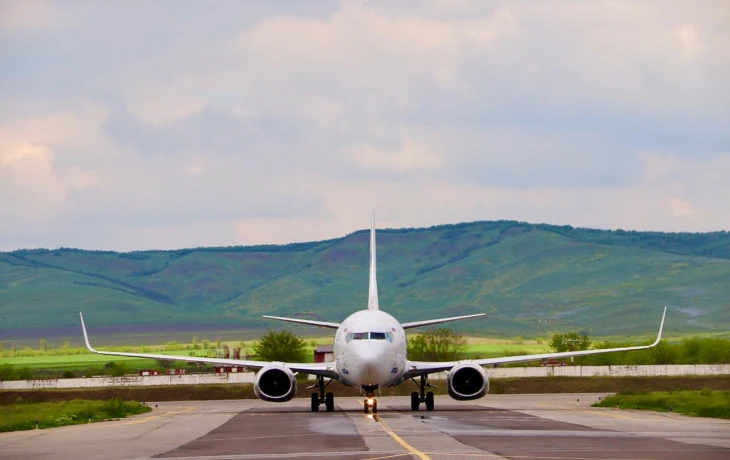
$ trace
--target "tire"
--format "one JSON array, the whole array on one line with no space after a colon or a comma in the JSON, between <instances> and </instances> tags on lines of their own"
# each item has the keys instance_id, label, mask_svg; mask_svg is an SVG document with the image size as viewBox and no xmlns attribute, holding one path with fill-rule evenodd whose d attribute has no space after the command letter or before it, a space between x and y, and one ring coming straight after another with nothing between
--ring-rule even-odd
<instances>
[{"instance_id":1,"label":"tire","mask_svg":"<svg viewBox=\"0 0 730 460\"><path fill-rule=\"evenodd\" d=\"M319 397L318 393L312 393L311 396L311 411L314 412L318 412L319 410L320 403L319 402Z\"/></svg>"},{"instance_id":2,"label":"tire","mask_svg":"<svg viewBox=\"0 0 730 460\"><path fill-rule=\"evenodd\" d=\"M334 395L332 392L328 392L330 393L327 393L325 399L325 403L326 411L329 412L333 412L334 410Z\"/></svg>"},{"instance_id":3,"label":"tire","mask_svg":"<svg viewBox=\"0 0 730 460\"><path fill-rule=\"evenodd\" d=\"M412 392L411 395L411 410L413 411L417 411L419 410L420 402L419 393L417 392Z\"/></svg>"},{"instance_id":4,"label":"tire","mask_svg":"<svg viewBox=\"0 0 730 460\"><path fill-rule=\"evenodd\" d=\"M367 403L367 399L365 399L363 403L363 413L368 414L369 412L368 404Z\"/></svg>"},{"instance_id":5,"label":"tire","mask_svg":"<svg viewBox=\"0 0 730 460\"><path fill-rule=\"evenodd\" d=\"M427 411L433 411L434 409L434 393L429 391L426 395L426 400L425 402Z\"/></svg>"},{"instance_id":6,"label":"tire","mask_svg":"<svg viewBox=\"0 0 730 460\"><path fill-rule=\"evenodd\" d=\"M374 400L373 402L372 409L372 413L375 414L378 412L377 405L377 400Z\"/></svg>"}]
</instances>

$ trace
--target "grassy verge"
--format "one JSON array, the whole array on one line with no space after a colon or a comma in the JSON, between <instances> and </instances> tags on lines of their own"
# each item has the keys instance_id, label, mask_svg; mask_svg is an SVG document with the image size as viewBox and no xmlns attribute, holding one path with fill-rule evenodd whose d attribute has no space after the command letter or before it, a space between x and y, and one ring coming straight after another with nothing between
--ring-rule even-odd
<instances>
[{"instance_id":1,"label":"grassy verge","mask_svg":"<svg viewBox=\"0 0 730 460\"><path fill-rule=\"evenodd\" d=\"M36 429L36 420L39 428L46 428L85 423L102 421L107 419L120 418L150 411L150 408L135 401L124 401L118 398L113 398L107 401L103 401L74 399L69 401L43 402L17 402L0 406L0 432Z\"/></svg>"},{"instance_id":2,"label":"grassy verge","mask_svg":"<svg viewBox=\"0 0 730 460\"><path fill-rule=\"evenodd\" d=\"M499 379L490 380L490 394L598 393L617 393L621 391L698 390L705 388L720 390L730 390L730 376L707 376L691 377L558 377ZM25 401L41 402L70 400L81 398L106 400L114 398L139 401L177 401L200 400L255 399L252 384L221 384L217 385L197 385L89 388L68 389L18 390L0 390L0 404L9 404L20 398ZM407 396L418 388L412 382L405 382L399 386L381 391L381 396ZM338 382L332 382L326 389L335 393L336 397L359 396L359 390L345 386ZM309 397L312 390L305 389L314 382L300 381L298 385L297 397ZM439 388L432 390L437 394L447 394L446 381L433 381Z\"/></svg>"},{"instance_id":3,"label":"grassy verge","mask_svg":"<svg viewBox=\"0 0 730 460\"><path fill-rule=\"evenodd\" d=\"M692 416L730 419L730 391L715 391L707 389L697 391L681 391L634 393L621 393L608 397L594 405L594 407L617 407L623 409L637 409L680 413Z\"/></svg>"}]
</instances>

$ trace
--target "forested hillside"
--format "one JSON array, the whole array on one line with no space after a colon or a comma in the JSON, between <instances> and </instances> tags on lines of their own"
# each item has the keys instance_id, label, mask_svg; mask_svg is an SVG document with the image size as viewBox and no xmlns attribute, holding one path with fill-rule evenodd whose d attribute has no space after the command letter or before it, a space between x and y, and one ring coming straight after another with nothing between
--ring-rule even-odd
<instances>
[{"instance_id":1,"label":"forested hillside","mask_svg":"<svg viewBox=\"0 0 730 460\"><path fill-rule=\"evenodd\" d=\"M667 331L673 333L698 333L730 330L730 235L726 232L688 234L597 230L504 221L449 225L420 229L378 230L378 270L381 308L404 321L487 311L488 318L461 325L467 330L484 333L543 335L549 331L580 327L595 335L654 334L664 304L669 306ZM278 246L227 247L121 253L70 249L37 249L0 253L0 336L3 329L78 325L78 310L96 324L187 324L198 323L263 327L274 324L260 320L262 314L309 317L337 321L367 305L368 234L361 230L345 237L326 241Z\"/></svg>"}]
</instances>

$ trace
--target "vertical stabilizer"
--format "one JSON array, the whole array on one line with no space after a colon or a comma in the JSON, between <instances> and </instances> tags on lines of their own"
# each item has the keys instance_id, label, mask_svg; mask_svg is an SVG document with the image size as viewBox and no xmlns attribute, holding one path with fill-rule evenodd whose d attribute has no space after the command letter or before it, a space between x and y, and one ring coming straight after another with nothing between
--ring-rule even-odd
<instances>
[{"instance_id":1,"label":"vertical stabilizer","mask_svg":"<svg viewBox=\"0 0 730 460\"><path fill-rule=\"evenodd\" d=\"M368 310L379 310L376 271L376 245L374 221L374 211L371 220L370 245L370 270L369 287Z\"/></svg>"}]
</instances>

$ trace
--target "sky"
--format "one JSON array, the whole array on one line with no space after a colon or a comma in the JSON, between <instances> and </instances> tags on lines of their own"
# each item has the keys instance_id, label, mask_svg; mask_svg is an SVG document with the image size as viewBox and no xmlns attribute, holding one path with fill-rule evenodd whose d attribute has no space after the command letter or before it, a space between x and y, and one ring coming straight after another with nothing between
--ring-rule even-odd
<instances>
[{"instance_id":1,"label":"sky","mask_svg":"<svg viewBox=\"0 0 730 460\"><path fill-rule=\"evenodd\" d=\"M727 1L463 1L459 0L383 1L83 1L1 0L0 5L0 249L72 247L123 251L310 241L342 236L367 227L374 209L378 228L397 228L500 219L596 228L698 232L730 229L730 7Z\"/></svg>"}]
</instances>

